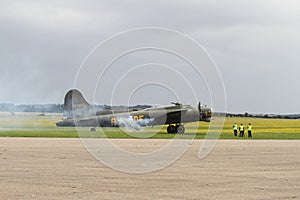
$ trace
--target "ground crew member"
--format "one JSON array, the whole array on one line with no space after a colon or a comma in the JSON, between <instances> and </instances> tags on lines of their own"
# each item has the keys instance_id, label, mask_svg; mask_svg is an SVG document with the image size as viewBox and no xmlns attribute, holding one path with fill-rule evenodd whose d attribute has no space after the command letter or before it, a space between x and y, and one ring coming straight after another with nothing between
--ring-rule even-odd
<instances>
[{"instance_id":1,"label":"ground crew member","mask_svg":"<svg viewBox=\"0 0 300 200\"><path fill-rule=\"evenodd\" d=\"M239 137L244 137L244 127L242 123L239 127Z\"/></svg>"},{"instance_id":2,"label":"ground crew member","mask_svg":"<svg viewBox=\"0 0 300 200\"><path fill-rule=\"evenodd\" d=\"M235 123L234 122L233 128L234 136L237 136L238 129L238 125Z\"/></svg>"},{"instance_id":3,"label":"ground crew member","mask_svg":"<svg viewBox=\"0 0 300 200\"><path fill-rule=\"evenodd\" d=\"M252 138L252 126L250 122L247 128L248 132L248 137L251 138Z\"/></svg>"}]
</instances>

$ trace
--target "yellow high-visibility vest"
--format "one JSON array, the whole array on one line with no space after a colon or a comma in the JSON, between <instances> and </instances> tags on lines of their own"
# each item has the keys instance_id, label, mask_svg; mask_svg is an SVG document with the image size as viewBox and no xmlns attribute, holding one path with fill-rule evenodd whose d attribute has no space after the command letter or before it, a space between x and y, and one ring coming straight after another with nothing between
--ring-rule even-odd
<instances>
[{"instance_id":1,"label":"yellow high-visibility vest","mask_svg":"<svg viewBox=\"0 0 300 200\"><path fill-rule=\"evenodd\" d=\"M244 126L240 126L240 131L243 131L244 130Z\"/></svg>"},{"instance_id":2,"label":"yellow high-visibility vest","mask_svg":"<svg viewBox=\"0 0 300 200\"><path fill-rule=\"evenodd\" d=\"M252 126L250 124L248 127L249 132L250 131L252 130Z\"/></svg>"},{"instance_id":3,"label":"yellow high-visibility vest","mask_svg":"<svg viewBox=\"0 0 300 200\"><path fill-rule=\"evenodd\" d=\"M233 130L238 130L238 126L236 124L234 125L233 126Z\"/></svg>"}]
</instances>

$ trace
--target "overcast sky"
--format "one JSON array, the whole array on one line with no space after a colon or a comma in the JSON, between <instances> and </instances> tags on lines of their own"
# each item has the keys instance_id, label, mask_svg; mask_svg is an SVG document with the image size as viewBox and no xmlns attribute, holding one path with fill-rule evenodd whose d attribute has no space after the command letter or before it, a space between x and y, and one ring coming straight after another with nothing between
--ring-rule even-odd
<instances>
[{"instance_id":1,"label":"overcast sky","mask_svg":"<svg viewBox=\"0 0 300 200\"><path fill-rule=\"evenodd\" d=\"M279 0L236 0L216 1L212 0L162 1L142 1L138 0L126 1L121 0L67 1L63 0L43 1L30 1L0 0L0 102L20 104L47 103L62 103L65 93L73 86L75 77L80 65L91 50L99 43L111 36L125 30L143 27L161 27L177 30L193 38L204 46L220 70L225 86L228 112L277 113L300 113L300 95L299 91L300 81L299 77L300 73L300 1L294 0L283 1ZM150 103L164 104L172 97L164 98L158 94ZM150 102L140 102L141 104Z\"/></svg>"}]
</instances>

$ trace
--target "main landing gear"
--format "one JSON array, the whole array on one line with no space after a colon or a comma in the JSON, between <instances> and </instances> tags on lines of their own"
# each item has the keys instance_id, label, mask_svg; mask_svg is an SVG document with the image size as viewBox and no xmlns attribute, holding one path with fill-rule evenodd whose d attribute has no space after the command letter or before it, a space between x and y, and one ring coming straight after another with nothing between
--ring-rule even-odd
<instances>
[{"instance_id":1,"label":"main landing gear","mask_svg":"<svg viewBox=\"0 0 300 200\"><path fill-rule=\"evenodd\" d=\"M170 133L174 133L183 134L185 131L185 129L183 125L175 125L177 126L173 125L169 125L167 128L167 132Z\"/></svg>"}]
</instances>

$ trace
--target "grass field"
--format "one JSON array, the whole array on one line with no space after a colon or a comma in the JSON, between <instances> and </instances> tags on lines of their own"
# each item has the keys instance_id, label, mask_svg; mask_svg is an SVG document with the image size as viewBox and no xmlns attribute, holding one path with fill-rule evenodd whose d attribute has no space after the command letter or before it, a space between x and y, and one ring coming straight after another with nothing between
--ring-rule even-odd
<instances>
[{"instance_id":1,"label":"grass field","mask_svg":"<svg viewBox=\"0 0 300 200\"><path fill-rule=\"evenodd\" d=\"M95 132L90 132L88 128L78 128L80 135L76 129L77 128L69 127L56 127L55 123L60 120L61 116L55 115L37 116L36 114L24 115L19 114L15 116L5 115L0 115L0 136L4 137L8 136L13 137L68 137L72 138L81 137L97 137L120 138L174 138L176 135L166 133L166 126L162 129L159 127L147 127L140 131L135 131L127 133L118 128L103 128L104 136L99 129ZM232 126L234 122L239 124L242 123L247 126L248 123L252 123L253 129L253 139L300 139L300 120L272 119L246 118L226 118L220 137L220 139L248 139L247 137L241 138L233 136L232 130ZM198 139L203 139L206 135L209 123L201 122L198 130L198 123L191 123L185 124L186 133L176 137L183 138L189 138L194 137Z\"/></svg>"}]
</instances>

